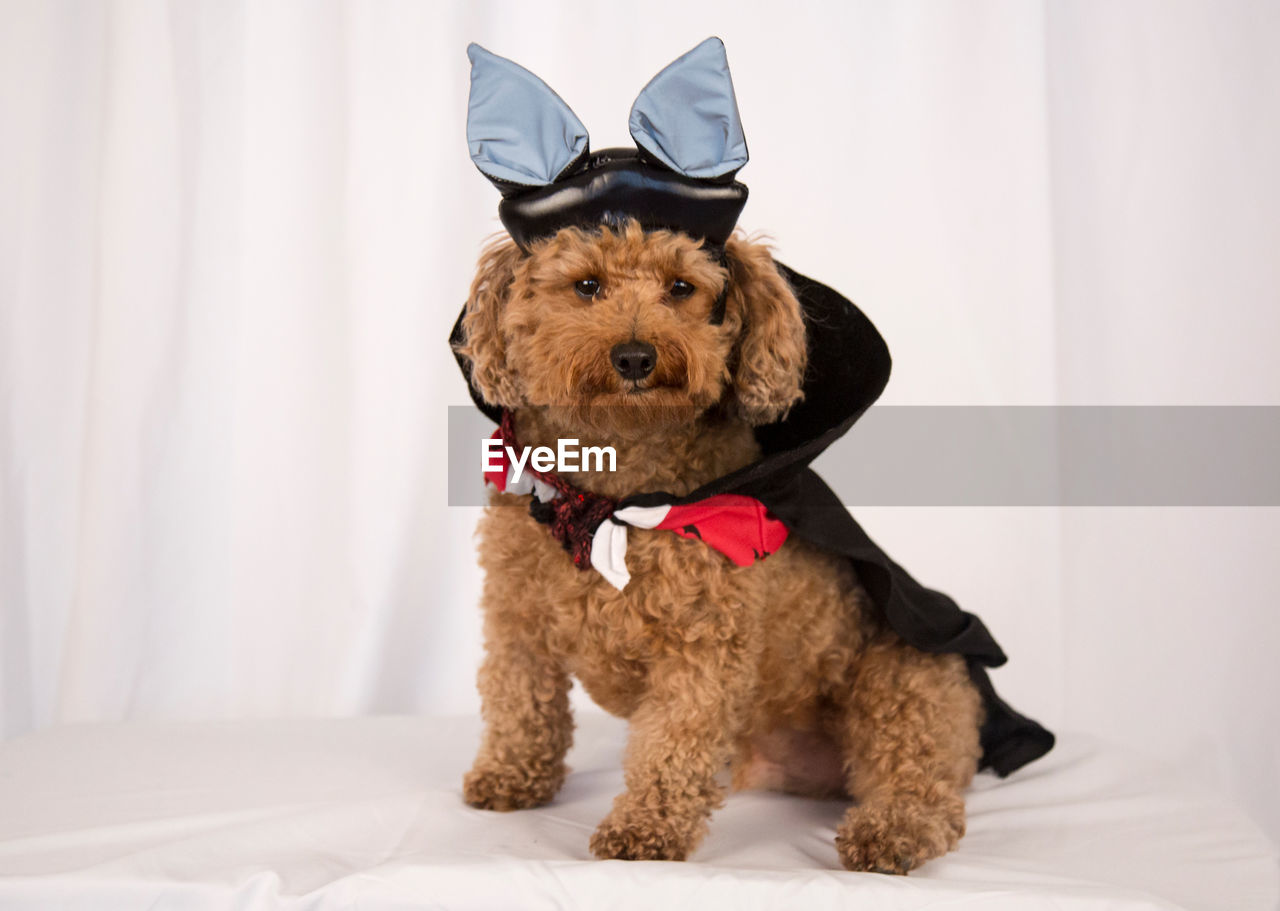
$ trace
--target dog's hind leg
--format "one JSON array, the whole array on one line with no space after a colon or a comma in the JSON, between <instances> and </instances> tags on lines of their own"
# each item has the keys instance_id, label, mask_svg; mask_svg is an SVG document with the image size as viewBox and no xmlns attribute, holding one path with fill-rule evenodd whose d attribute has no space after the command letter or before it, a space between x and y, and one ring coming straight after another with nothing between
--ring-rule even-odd
<instances>
[{"instance_id":1,"label":"dog's hind leg","mask_svg":"<svg viewBox=\"0 0 1280 911\"><path fill-rule=\"evenodd\" d=\"M975 772L980 754L979 729L983 707L960 656L927 654L907 645L891 633L884 633L866 647L857 666L841 722L848 789L858 803L850 808L838 829L836 843L843 864L851 870L904 873L954 848L966 828L963 792Z\"/></svg>"}]
</instances>

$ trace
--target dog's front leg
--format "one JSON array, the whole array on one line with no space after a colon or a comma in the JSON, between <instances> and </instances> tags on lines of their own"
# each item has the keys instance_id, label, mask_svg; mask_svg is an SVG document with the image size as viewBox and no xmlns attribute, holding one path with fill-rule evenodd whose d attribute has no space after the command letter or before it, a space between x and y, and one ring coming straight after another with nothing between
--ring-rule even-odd
<instances>
[{"instance_id":1,"label":"dog's front leg","mask_svg":"<svg viewBox=\"0 0 1280 911\"><path fill-rule=\"evenodd\" d=\"M649 689L630 719L630 734L624 766L627 789L615 799L612 810L599 825L590 842L591 851L599 858L684 860L705 835L709 815L723 800L723 788L715 778L728 762L733 734L739 728L748 696L746 665L723 641L706 646L683 644L681 651L655 663L649 674Z\"/></svg>"},{"instance_id":2,"label":"dog's front leg","mask_svg":"<svg viewBox=\"0 0 1280 911\"><path fill-rule=\"evenodd\" d=\"M561 661L549 649L542 628L526 614L510 608L519 602L520 594L490 579L485 583L485 657L478 677L485 731L473 768L465 775L463 791L466 802L480 808L506 811L546 804L558 792L566 773L564 758L572 740L573 723L568 696L571 680Z\"/></svg>"}]
</instances>

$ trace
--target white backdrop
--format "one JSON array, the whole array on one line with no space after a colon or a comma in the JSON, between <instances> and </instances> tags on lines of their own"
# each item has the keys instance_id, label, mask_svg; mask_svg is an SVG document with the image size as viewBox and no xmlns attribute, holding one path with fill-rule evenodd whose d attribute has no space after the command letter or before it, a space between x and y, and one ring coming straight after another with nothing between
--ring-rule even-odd
<instances>
[{"instance_id":1,"label":"white backdrop","mask_svg":"<svg viewBox=\"0 0 1280 911\"><path fill-rule=\"evenodd\" d=\"M1246 2L681 3L0 3L0 728L6 736L55 723L97 720L474 711L479 642L471 510L445 506L445 406L468 402L445 343L483 237L496 230L496 193L468 162L464 138L468 40L523 63L557 88L588 126L596 147L625 143L628 105L651 74L710 33L725 39L753 159L741 175L753 192L741 224L771 233L782 259L858 300L891 343L896 371L884 401L901 404L1280 404L1280 56L1280 6ZM1013 659L994 679L1013 704L1053 726L1090 730L1172 759L1223 790L1280 838L1280 585L1274 572L1280 524L1277 509L875 509L858 510L860 520L914 574L982 614Z\"/></svg>"}]
</instances>

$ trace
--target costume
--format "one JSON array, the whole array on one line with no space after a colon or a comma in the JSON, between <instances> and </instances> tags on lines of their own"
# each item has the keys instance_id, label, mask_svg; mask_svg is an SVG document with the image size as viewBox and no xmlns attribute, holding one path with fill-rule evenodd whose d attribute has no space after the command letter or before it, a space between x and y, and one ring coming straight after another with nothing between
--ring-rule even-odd
<instances>
[{"instance_id":1,"label":"costume","mask_svg":"<svg viewBox=\"0 0 1280 911\"><path fill-rule=\"evenodd\" d=\"M801 400L783 420L754 429L762 454L758 460L679 498L663 492L643 492L615 501L577 491L553 476L530 472L515 489L505 468L487 478L500 489L533 494L531 513L546 524L582 570L596 570L619 589L628 582L625 566L626 526L658 528L701 539L739 565L766 558L791 534L851 560L872 603L904 641L926 652L962 654L986 705L981 764L1004 776L1049 751L1054 735L1000 700L985 673L1007 659L981 621L943 594L921 586L874 543L808 464L853 425L884 389L891 371L888 347L865 314L833 289L777 264L801 304L807 330L808 364ZM646 228L667 227L701 237L719 255L746 198L746 188L732 178L748 158L722 43L710 38L663 70L642 92L631 112L631 129L639 149L590 153L586 132L565 104L533 75L472 45L473 87L467 134L473 160L503 191L502 220L521 247L568 224L589 225L634 217ZM511 422L470 383L470 364L457 356L477 407L501 425L496 436L512 443ZM461 314L450 338L456 349L462 339ZM513 129L509 111L520 111Z\"/></svg>"}]
</instances>

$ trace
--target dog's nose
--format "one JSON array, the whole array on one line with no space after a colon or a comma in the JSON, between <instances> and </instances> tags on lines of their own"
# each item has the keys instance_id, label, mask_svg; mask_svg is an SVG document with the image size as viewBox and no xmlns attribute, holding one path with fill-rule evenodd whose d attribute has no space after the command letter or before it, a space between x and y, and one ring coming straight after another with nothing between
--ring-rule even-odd
<instances>
[{"instance_id":1,"label":"dog's nose","mask_svg":"<svg viewBox=\"0 0 1280 911\"><path fill-rule=\"evenodd\" d=\"M656 349L649 343L637 341L630 341L613 346L610 356L611 362L618 374L627 380L639 380L648 376L653 370L656 364Z\"/></svg>"}]
</instances>

